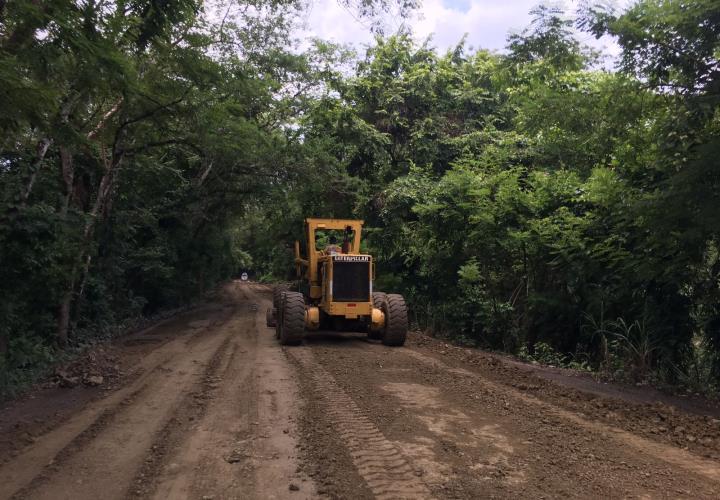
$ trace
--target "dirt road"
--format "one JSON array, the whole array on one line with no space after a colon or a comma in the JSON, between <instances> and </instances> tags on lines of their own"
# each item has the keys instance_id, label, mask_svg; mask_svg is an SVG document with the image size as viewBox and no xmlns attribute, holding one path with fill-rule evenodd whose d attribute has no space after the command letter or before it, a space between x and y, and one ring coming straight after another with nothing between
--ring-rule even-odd
<instances>
[{"instance_id":1,"label":"dirt road","mask_svg":"<svg viewBox=\"0 0 720 500\"><path fill-rule=\"evenodd\" d=\"M626 401L583 386L548 377L481 352L454 347L414 334L405 348L391 349L352 334L315 334L300 347L281 349L263 322L271 294L265 286L237 282L229 285L207 304L153 328L127 338L114 349L125 374L114 383L97 388L47 388L0 410L0 498L94 499L101 498L255 499L284 498L716 498L720 497L720 420L710 414L688 413L668 404Z\"/></svg>"}]
</instances>

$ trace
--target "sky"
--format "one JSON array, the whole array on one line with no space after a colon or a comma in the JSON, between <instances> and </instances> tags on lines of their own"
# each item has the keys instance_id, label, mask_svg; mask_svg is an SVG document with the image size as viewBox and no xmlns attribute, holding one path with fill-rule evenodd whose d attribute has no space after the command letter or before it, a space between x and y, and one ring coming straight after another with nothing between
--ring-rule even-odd
<instances>
[{"instance_id":1,"label":"sky","mask_svg":"<svg viewBox=\"0 0 720 500\"><path fill-rule=\"evenodd\" d=\"M463 35L467 33L467 44L473 47L500 51L504 48L508 33L522 31L531 21L530 10L543 0L422 0L422 6L408 23L418 40L423 40L432 34L432 44L442 52L456 45ZM373 37L368 25L359 21L335 0L310 0L310 8L306 14L306 28L300 37L316 37L341 43L354 45L359 48L372 42ZM590 34L580 33L579 39L613 57L619 52L616 44L610 39L595 40ZM573 13L581 0L567 0L563 2L543 2L554 5L561 4ZM400 26L399 20L388 15L387 24L391 28ZM633 0L614 0L619 8L627 7Z\"/></svg>"}]
</instances>

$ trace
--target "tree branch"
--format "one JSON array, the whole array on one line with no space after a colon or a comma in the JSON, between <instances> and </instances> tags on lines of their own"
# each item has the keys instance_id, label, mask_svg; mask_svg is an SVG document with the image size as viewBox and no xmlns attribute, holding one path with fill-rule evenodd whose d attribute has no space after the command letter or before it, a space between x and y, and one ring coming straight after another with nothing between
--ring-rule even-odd
<instances>
[{"instance_id":1,"label":"tree branch","mask_svg":"<svg viewBox=\"0 0 720 500\"><path fill-rule=\"evenodd\" d=\"M183 95L177 99L167 103L163 104L136 117L125 121L121 123L120 128L123 129L132 124L137 123L146 119L162 111L182 102L189 93L191 89L187 89Z\"/></svg>"},{"instance_id":2,"label":"tree branch","mask_svg":"<svg viewBox=\"0 0 720 500\"><path fill-rule=\"evenodd\" d=\"M95 128L91 131L86 136L88 140L92 140L96 138L99 133L103 130L111 118L116 114L124 100L124 97L120 97L120 98L110 110L104 114L102 118L98 123Z\"/></svg>"},{"instance_id":3,"label":"tree branch","mask_svg":"<svg viewBox=\"0 0 720 500\"><path fill-rule=\"evenodd\" d=\"M204 154L204 151L198 146L186 139L171 139L160 141L149 142L142 145L130 148L126 148L121 151L127 156L134 155L152 148L175 144L188 146L200 154Z\"/></svg>"}]
</instances>

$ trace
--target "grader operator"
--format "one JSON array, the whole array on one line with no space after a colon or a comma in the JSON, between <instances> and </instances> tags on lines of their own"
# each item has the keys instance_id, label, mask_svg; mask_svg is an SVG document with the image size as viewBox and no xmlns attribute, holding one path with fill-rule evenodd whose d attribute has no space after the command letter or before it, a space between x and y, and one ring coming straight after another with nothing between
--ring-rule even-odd
<instances>
[{"instance_id":1,"label":"grader operator","mask_svg":"<svg viewBox=\"0 0 720 500\"><path fill-rule=\"evenodd\" d=\"M299 282L298 291L289 291L276 287L273 294L273 307L267 311L267 327L275 327L276 336L282 345L296 345L301 343L306 331L325 330L367 332L369 338L379 340L387 346L402 346L406 339L408 326L407 309L402 295L373 292L374 264L371 255L361 253L360 243L363 221L357 220L307 218L305 224L306 256L302 258L299 241L295 242L295 264ZM341 233L343 241L341 246L337 244L337 238L332 236L326 241L322 238L328 234Z\"/></svg>"}]
</instances>

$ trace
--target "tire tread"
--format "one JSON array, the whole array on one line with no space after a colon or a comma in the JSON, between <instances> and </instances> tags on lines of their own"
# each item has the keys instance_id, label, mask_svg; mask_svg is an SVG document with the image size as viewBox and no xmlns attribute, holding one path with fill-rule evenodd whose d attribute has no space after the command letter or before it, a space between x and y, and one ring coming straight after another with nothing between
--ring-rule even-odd
<instances>
[{"instance_id":1,"label":"tire tread","mask_svg":"<svg viewBox=\"0 0 720 500\"><path fill-rule=\"evenodd\" d=\"M382 308L385 315L385 330L381 341L384 345L396 347L404 345L407 336L408 324L407 307L401 294L387 294L384 299Z\"/></svg>"},{"instance_id":2,"label":"tire tread","mask_svg":"<svg viewBox=\"0 0 720 500\"><path fill-rule=\"evenodd\" d=\"M297 345L301 343L304 337L305 327L305 310L306 310L304 297L302 293L286 291L283 294L282 309L283 307L282 320L282 327L280 330L280 343L283 345Z\"/></svg>"}]
</instances>

